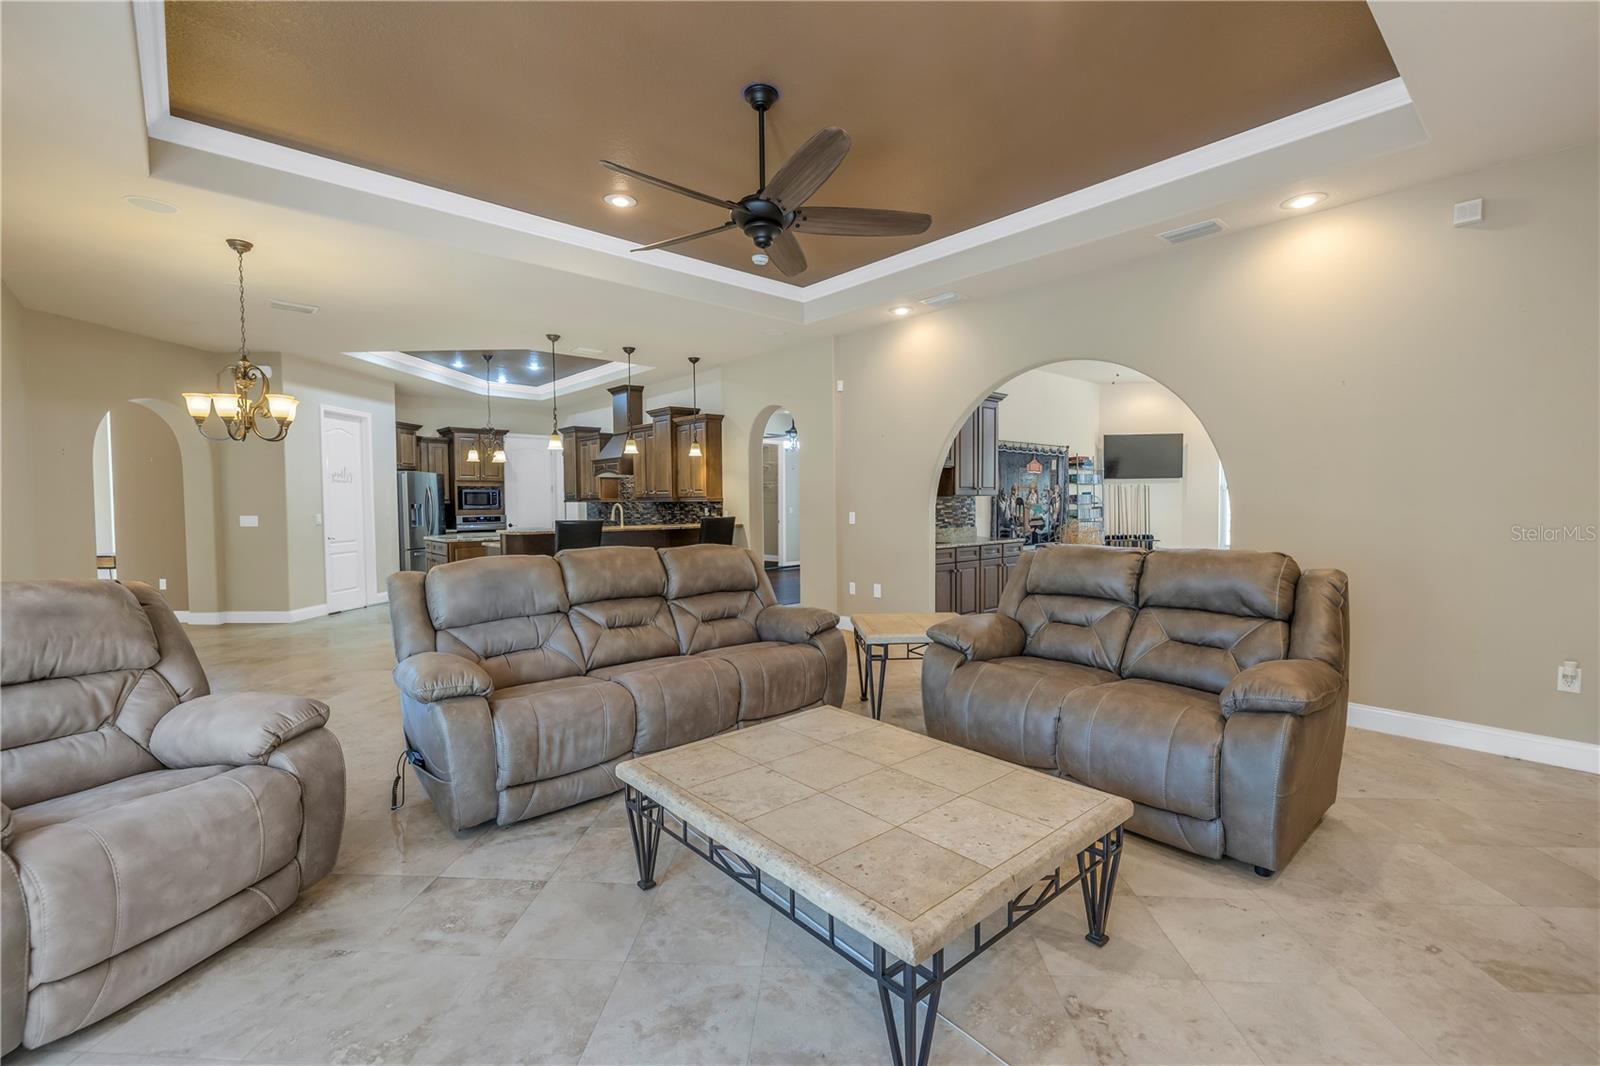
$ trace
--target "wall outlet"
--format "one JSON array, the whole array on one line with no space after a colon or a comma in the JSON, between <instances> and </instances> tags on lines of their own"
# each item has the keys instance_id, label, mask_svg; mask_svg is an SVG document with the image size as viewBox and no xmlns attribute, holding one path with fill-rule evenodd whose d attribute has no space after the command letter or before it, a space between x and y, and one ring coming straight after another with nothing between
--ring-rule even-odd
<instances>
[{"instance_id":1,"label":"wall outlet","mask_svg":"<svg viewBox=\"0 0 1600 1066\"><path fill-rule=\"evenodd\" d=\"M873 598L878 599L882 599L882 588L881 584L875 583L873 585Z\"/></svg>"},{"instance_id":2,"label":"wall outlet","mask_svg":"<svg viewBox=\"0 0 1600 1066\"><path fill-rule=\"evenodd\" d=\"M844 391L844 379L836 379L836 391L840 393Z\"/></svg>"},{"instance_id":3,"label":"wall outlet","mask_svg":"<svg viewBox=\"0 0 1600 1066\"><path fill-rule=\"evenodd\" d=\"M167 579L163 577L158 578L158 590L162 591L166 591L168 586Z\"/></svg>"},{"instance_id":4,"label":"wall outlet","mask_svg":"<svg viewBox=\"0 0 1600 1066\"><path fill-rule=\"evenodd\" d=\"M256 515L239 515L239 526L244 528L259 527L259 517Z\"/></svg>"},{"instance_id":5,"label":"wall outlet","mask_svg":"<svg viewBox=\"0 0 1600 1066\"><path fill-rule=\"evenodd\" d=\"M856 512L850 511L848 514L848 524L852 525L856 524Z\"/></svg>"},{"instance_id":6,"label":"wall outlet","mask_svg":"<svg viewBox=\"0 0 1600 1066\"><path fill-rule=\"evenodd\" d=\"M319 512L314 514L314 525L318 527L322 526L322 514Z\"/></svg>"},{"instance_id":7,"label":"wall outlet","mask_svg":"<svg viewBox=\"0 0 1600 1066\"><path fill-rule=\"evenodd\" d=\"M848 583L848 593L851 595L855 595L857 591L856 583L852 581Z\"/></svg>"},{"instance_id":8,"label":"wall outlet","mask_svg":"<svg viewBox=\"0 0 1600 1066\"><path fill-rule=\"evenodd\" d=\"M1576 661L1566 661L1558 665L1556 688L1557 692L1581 694L1581 668Z\"/></svg>"}]
</instances>

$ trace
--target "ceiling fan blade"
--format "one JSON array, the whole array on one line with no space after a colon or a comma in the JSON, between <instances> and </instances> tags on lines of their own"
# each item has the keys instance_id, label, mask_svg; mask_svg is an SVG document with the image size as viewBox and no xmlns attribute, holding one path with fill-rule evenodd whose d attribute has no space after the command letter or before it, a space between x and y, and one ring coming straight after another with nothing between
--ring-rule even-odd
<instances>
[{"instance_id":1,"label":"ceiling fan blade","mask_svg":"<svg viewBox=\"0 0 1600 1066\"><path fill-rule=\"evenodd\" d=\"M928 214L893 210L844 207L806 207L797 212L794 228L807 233L826 235L867 236L893 236L921 234L930 227L932 219Z\"/></svg>"},{"instance_id":2,"label":"ceiling fan blade","mask_svg":"<svg viewBox=\"0 0 1600 1066\"><path fill-rule=\"evenodd\" d=\"M815 134L785 163L768 183L762 194L765 198L776 202L786 210L793 211L802 205L828 178L840 164L849 150L851 143L849 136L844 130L836 127L827 127Z\"/></svg>"},{"instance_id":3,"label":"ceiling fan blade","mask_svg":"<svg viewBox=\"0 0 1600 1066\"><path fill-rule=\"evenodd\" d=\"M600 165L612 171L691 198L730 210L737 206L733 202L691 189L608 160L602 160Z\"/></svg>"},{"instance_id":4,"label":"ceiling fan blade","mask_svg":"<svg viewBox=\"0 0 1600 1066\"><path fill-rule=\"evenodd\" d=\"M731 220L719 226L689 234L676 237L644 246L630 249L634 252L638 252L661 249L713 235L735 227L736 223Z\"/></svg>"},{"instance_id":5,"label":"ceiling fan blade","mask_svg":"<svg viewBox=\"0 0 1600 1066\"><path fill-rule=\"evenodd\" d=\"M792 230L785 230L773 241L767 250L771 260L784 275L792 277L802 273L807 269L807 261L798 241Z\"/></svg>"}]
</instances>

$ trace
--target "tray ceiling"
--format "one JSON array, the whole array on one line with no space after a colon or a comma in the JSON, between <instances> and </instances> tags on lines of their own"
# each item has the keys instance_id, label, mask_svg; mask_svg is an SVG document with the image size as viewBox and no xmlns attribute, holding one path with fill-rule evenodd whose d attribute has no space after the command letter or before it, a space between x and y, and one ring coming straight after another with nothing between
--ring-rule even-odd
<instances>
[{"instance_id":1,"label":"tray ceiling","mask_svg":"<svg viewBox=\"0 0 1600 1066\"><path fill-rule=\"evenodd\" d=\"M855 147L812 203L927 211L935 218L927 234L904 238L801 237L811 268L794 282L813 283L1394 78L1396 69L1365 3L377 3L183 2L166 4L167 62L172 114L643 244L724 222L716 208L618 178L597 165L604 157L734 200L755 186L755 120L739 93L752 80L772 81L783 93L768 122L770 170L824 124L847 128ZM774 278L776 269L750 264L751 243L735 231L678 248L684 255ZM637 196L638 206L618 211L600 199L614 190Z\"/></svg>"}]
</instances>

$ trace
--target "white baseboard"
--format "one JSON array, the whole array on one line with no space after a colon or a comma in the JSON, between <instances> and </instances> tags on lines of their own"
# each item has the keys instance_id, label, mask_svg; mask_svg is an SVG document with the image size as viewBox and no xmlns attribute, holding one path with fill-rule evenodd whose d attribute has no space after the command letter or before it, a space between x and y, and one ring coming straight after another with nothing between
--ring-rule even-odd
<instances>
[{"instance_id":1,"label":"white baseboard","mask_svg":"<svg viewBox=\"0 0 1600 1066\"><path fill-rule=\"evenodd\" d=\"M373 606L389 603L389 595L386 590L375 597L368 600L367 606Z\"/></svg>"},{"instance_id":2,"label":"white baseboard","mask_svg":"<svg viewBox=\"0 0 1600 1066\"><path fill-rule=\"evenodd\" d=\"M174 612L180 622L192 625L251 624L270 624L299 622L328 615L329 609L325 603L286 611L244 611L200 612L178 611Z\"/></svg>"},{"instance_id":3,"label":"white baseboard","mask_svg":"<svg viewBox=\"0 0 1600 1066\"><path fill-rule=\"evenodd\" d=\"M1600 745L1400 711L1352 702L1349 706L1348 723L1351 727L1498 755L1600 775Z\"/></svg>"}]
</instances>

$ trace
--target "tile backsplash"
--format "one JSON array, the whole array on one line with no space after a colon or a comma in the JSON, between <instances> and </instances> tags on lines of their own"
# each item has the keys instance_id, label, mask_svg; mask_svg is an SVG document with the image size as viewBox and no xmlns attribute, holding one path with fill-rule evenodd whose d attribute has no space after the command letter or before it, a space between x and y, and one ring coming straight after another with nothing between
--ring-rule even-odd
<instances>
[{"instance_id":1,"label":"tile backsplash","mask_svg":"<svg viewBox=\"0 0 1600 1066\"><path fill-rule=\"evenodd\" d=\"M639 500L633 499L633 478L625 477L620 484L622 505L625 521L630 524L684 524L697 523L703 517L718 516L723 513L721 502L711 502ZM588 501L587 506L587 517L592 520L610 520L613 505L612 501Z\"/></svg>"},{"instance_id":2,"label":"tile backsplash","mask_svg":"<svg viewBox=\"0 0 1600 1066\"><path fill-rule=\"evenodd\" d=\"M939 530L967 529L976 527L976 507L978 498L973 496L940 496L936 498L935 519L935 528Z\"/></svg>"}]
</instances>

